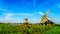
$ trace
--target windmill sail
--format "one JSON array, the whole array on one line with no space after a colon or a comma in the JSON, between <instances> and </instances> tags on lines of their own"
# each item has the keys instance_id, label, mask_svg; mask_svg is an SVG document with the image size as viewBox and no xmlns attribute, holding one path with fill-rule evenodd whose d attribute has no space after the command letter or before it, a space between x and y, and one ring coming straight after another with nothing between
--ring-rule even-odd
<instances>
[{"instance_id":1,"label":"windmill sail","mask_svg":"<svg viewBox=\"0 0 60 34\"><path fill-rule=\"evenodd\" d=\"M41 12L37 12L41 15L43 15L45 14Z\"/></svg>"},{"instance_id":2,"label":"windmill sail","mask_svg":"<svg viewBox=\"0 0 60 34\"><path fill-rule=\"evenodd\" d=\"M51 10L47 10L45 15L47 16L50 11Z\"/></svg>"}]
</instances>

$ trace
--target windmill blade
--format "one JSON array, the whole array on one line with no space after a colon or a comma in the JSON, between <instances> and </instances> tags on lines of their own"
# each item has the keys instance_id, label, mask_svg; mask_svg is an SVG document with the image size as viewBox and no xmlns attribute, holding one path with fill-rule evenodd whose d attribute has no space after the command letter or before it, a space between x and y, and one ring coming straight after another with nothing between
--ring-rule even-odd
<instances>
[{"instance_id":1,"label":"windmill blade","mask_svg":"<svg viewBox=\"0 0 60 34\"><path fill-rule=\"evenodd\" d=\"M44 13L40 12L39 13L41 16L42 14L42 17L40 21L41 23L42 21L43 20L45 16Z\"/></svg>"},{"instance_id":2,"label":"windmill blade","mask_svg":"<svg viewBox=\"0 0 60 34\"><path fill-rule=\"evenodd\" d=\"M41 15L43 15L45 14L41 12L37 12Z\"/></svg>"},{"instance_id":3,"label":"windmill blade","mask_svg":"<svg viewBox=\"0 0 60 34\"><path fill-rule=\"evenodd\" d=\"M47 17L46 16L47 19L52 20L51 18Z\"/></svg>"},{"instance_id":4,"label":"windmill blade","mask_svg":"<svg viewBox=\"0 0 60 34\"><path fill-rule=\"evenodd\" d=\"M46 14L44 15L47 15L50 11L51 10L47 10Z\"/></svg>"}]
</instances>

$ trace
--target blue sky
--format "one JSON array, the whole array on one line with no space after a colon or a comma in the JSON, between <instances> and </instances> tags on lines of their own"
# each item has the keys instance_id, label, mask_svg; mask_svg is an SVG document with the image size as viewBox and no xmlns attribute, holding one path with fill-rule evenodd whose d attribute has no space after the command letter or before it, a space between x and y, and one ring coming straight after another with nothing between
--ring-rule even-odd
<instances>
[{"instance_id":1,"label":"blue sky","mask_svg":"<svg viewBox=\"0 0 60 34\"><path fill-rule=\"evenodd\" d=\"M14 23L21 22L25 21L23 19L26 17L28 17L30 23L31 21L33 23L40 22L42 15L39 14L39 12L41 12L45 14L46 11L49 10L50 10L49 14L48 15L51 19L52 17L52 20L56 23L60 23L60 0L0 0L0 22L9 22Z\"/></svg>"}]
</instances>

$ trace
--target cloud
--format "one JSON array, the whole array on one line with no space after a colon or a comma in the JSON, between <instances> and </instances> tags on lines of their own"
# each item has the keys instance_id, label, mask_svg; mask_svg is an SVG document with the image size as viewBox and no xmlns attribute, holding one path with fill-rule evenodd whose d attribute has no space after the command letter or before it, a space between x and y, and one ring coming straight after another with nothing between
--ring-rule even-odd
<instances>
[{"instance_id":1,"label":"cloud","mask_svg":"<svg viewBox=\"0 0 60 34\"><path fill-rule=\"evenodd\" d=\"M4 17L4 19L9 19L14 15L10 13L9 13L5 15L7 16Z\"/></svg>"},{"instance_id":2,"label":"cloud","mask_svg":"<svg viewBox=\"0 0 60 34\"><path fill-rule=\"evenodd\" d=\"M31 13L3 13L4 17L5 15L4 19L13 19L13 16L20 16L26 17L29 16L30 17L35 15ZM16 17L16 18L17 18L18 17Z\"/></svg>"},{"instance_id":3,"label":"cloud","mask_svg":"<svg viewBox=\"0 0 60 34\"><path fill-rule=\"evenodd\" d=\"M20 13L20 15L27 16L33 16L33 14L31 13Z\"/></svg>"}]
</instances>

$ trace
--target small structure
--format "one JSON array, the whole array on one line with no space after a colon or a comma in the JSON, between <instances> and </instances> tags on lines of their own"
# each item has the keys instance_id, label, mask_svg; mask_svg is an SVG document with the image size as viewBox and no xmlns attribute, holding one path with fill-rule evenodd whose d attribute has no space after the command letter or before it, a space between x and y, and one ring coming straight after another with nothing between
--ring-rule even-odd
<instances>
[{"instance_id":1,"label":"small structure","mask_svg":"<svg viewBox=\"0 0 60 34\"><path fill-rule=\"evenodd\" d=\"M28 25L26 24L32 25L32 23L30 22L28 22L28 18L26 17L24 20L24 24L25 24Z\"/></svg>"},{"instance_id":2,"label":"small structure","mask_svg":"<svg viewBox=\"0 0 60 34\"><path fill-rule=\"evenodd\" d=\"M26 24L28 24L28 18L26 18L24 19Z\"/></svg>"}]
</instances>

